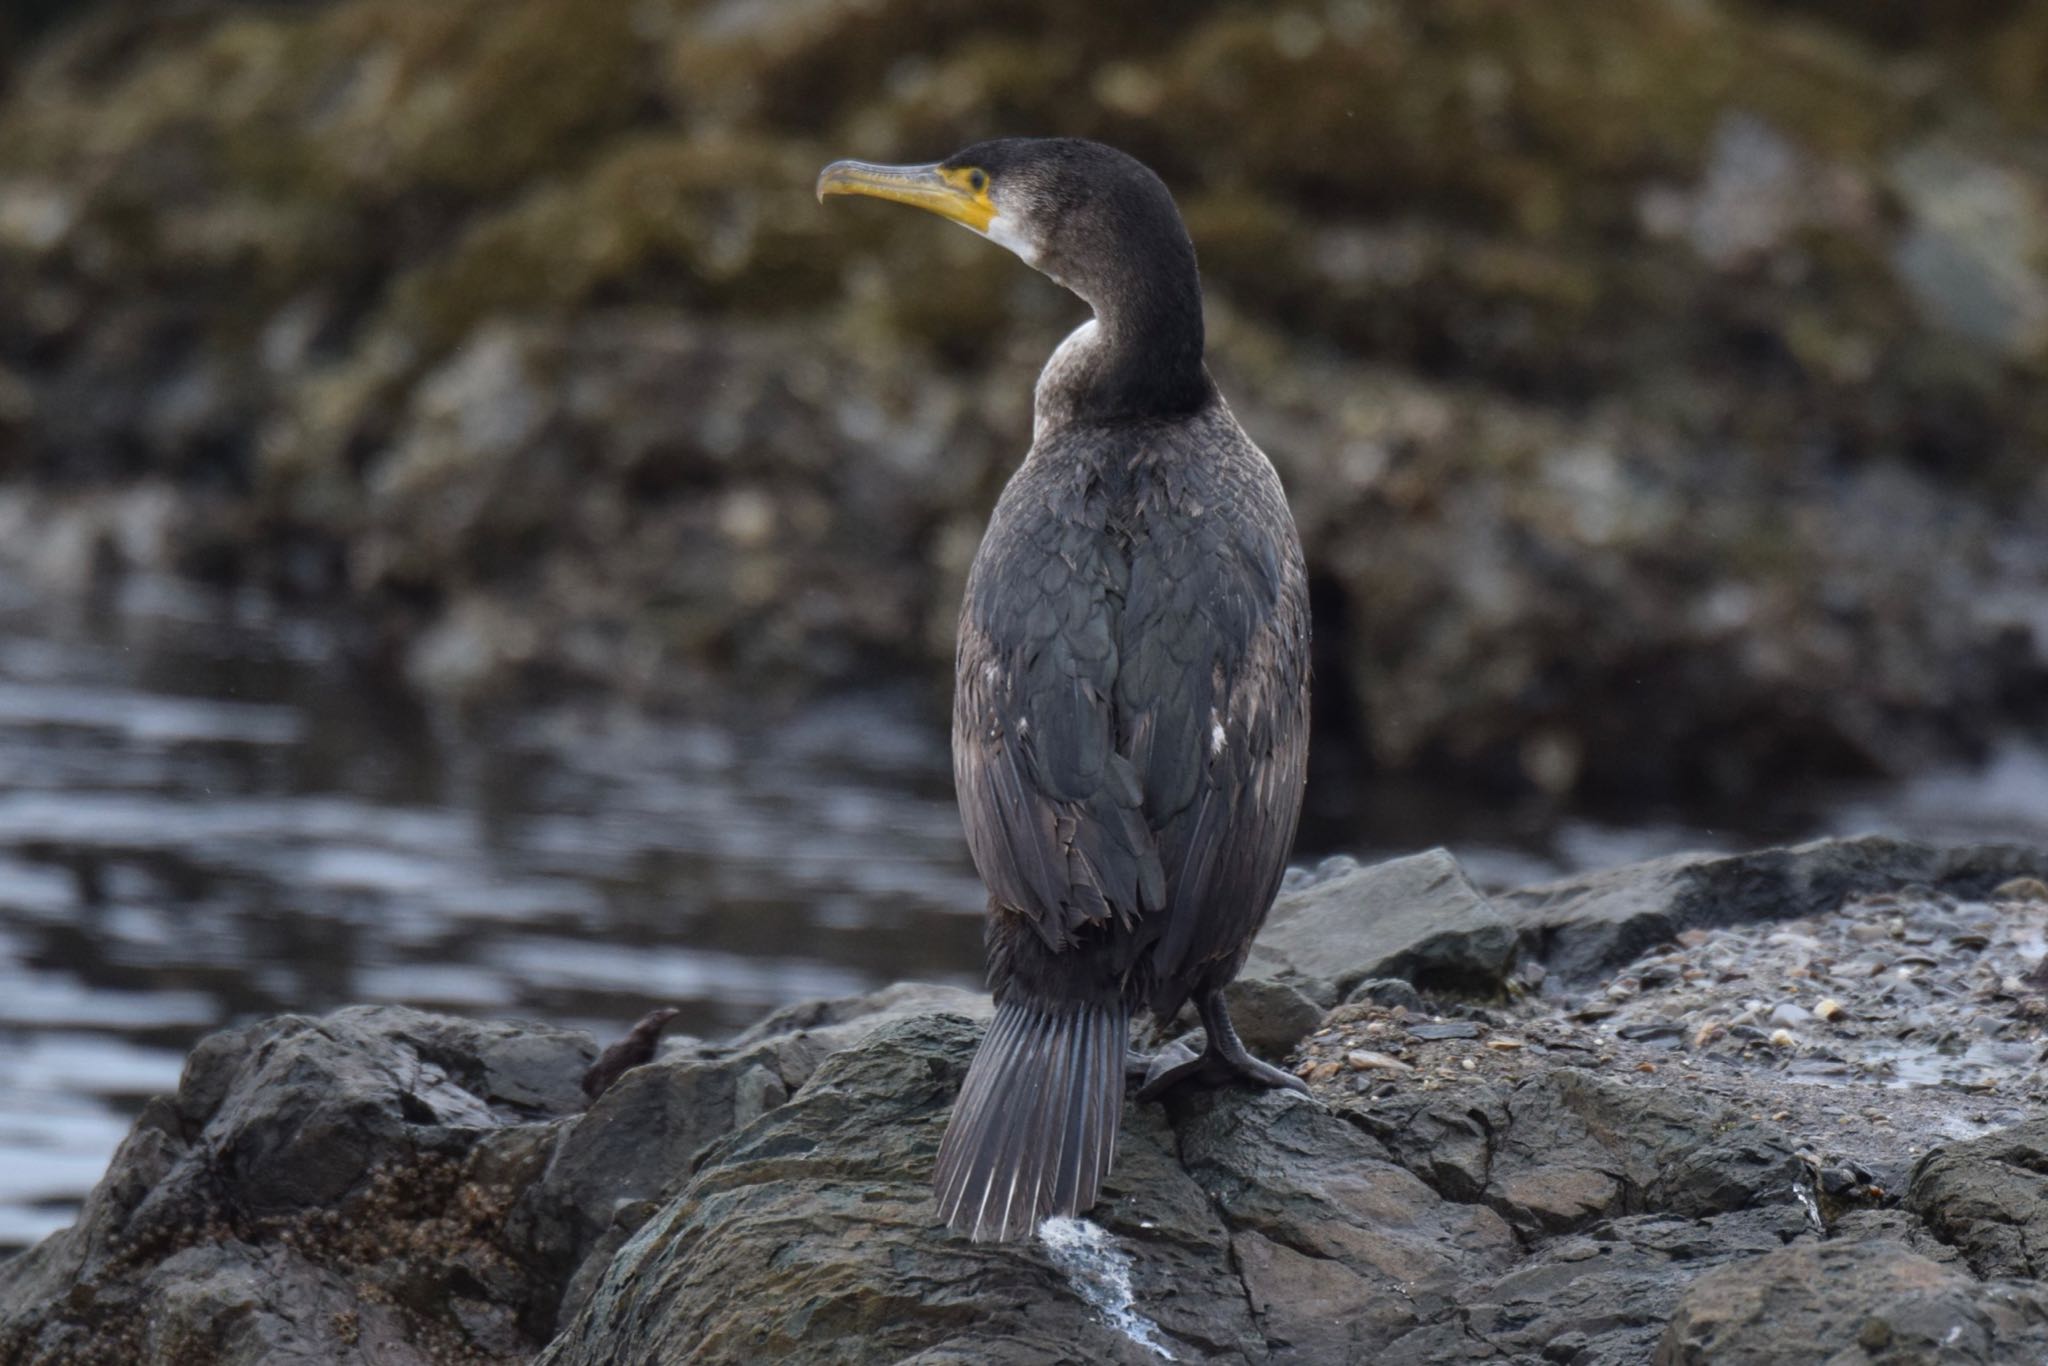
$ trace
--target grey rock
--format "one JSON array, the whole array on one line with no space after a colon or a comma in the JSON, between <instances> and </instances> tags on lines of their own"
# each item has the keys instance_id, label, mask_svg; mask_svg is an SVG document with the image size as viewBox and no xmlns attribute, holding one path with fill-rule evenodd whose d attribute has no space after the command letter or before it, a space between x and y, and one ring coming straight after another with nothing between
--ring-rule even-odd
<instances>
[{"instance_id":1,"label":"grey rock","mask_svg":"<svg viewBox=\"0 0 2048 1366\"><path fill-rule=\"evenodd\" d=\"M1695 1280L1682 1297L1656 1352L1656 1366L1775 1366L1825 1362L1833 1366L1873 1366L1878 1363L2002 1363L2041 1360L2048 1351L2048 1296L2037 1286L2014 1282L1983 1283L1890 1241L1861 1241L1792 1246L1717 1268Z\"/></svg>"},{"instance_id":2,"label":"grey rock","mask_svg":"<svg viewBox=\"0 0 2048 1366\"><path fill-rule=\"evenodd\" d=\"M1454 1337L1484 1344L1499 1360L1631 1364L1647 1360L1665 1329L1677 1301L1691 1279L1712 1268L1779 1249L1787 1232L1785 1216L1768 1211L1747 1211L1699 1220L1658 1214L1611 1219L1542 1243L1503 1277L1461 1288L1455 1334L1437 1326L1394 1342L1385 1361L1456 1361Z\"/></svg>"},{"instance_id":3,"label":"grey rock","mask_svg":"<svg viewBox=\"0 0 2048 1366\"><path fill-rule=\"evenodd\" d=\"M992 1011L986 995L926 984L900 983L863 996L806 1001L778 1010L721 1046L679 1050L624 1074L576 1124L560 1128L544 1173L529 1189L514 1216L515 1235L530 1244L555 1281L565 1286L560 1311L565 1317L580 1307L613 1254L656 1207L688 1178L695 1158L706 1145L781 1105L806 1082L822 1060L886 1025L940 1008L985 1018Z\"/></svg>"},{"instance_id":4,"label":"grey rock","mask_svg":"<svg viewBox=\"0 0 2048 1366\"><path fill-rule=\"evenodd\" d=\"M1923 314L1936 325L2008 354L2024 357L2036 353L2048 338L2048 274L2040 266L2048 245L2035 188L2014 170L1960 153L1958 149L1930 141L1895 158L1891 178L1912 215L1912 223L1894 249L1895 268Z\"/></svg>"},{"instance_id":5,"label":"grey rock","mask_svg":"<svg viewBox=\"0 0 2048 1366\"><path fill-rule=\"evenodd\" d=\"M1517 934L1502 914L1480 893L1448 851L1435 849L1417 855L1343 871L1279 898L1252 952L1249 974L1293 981L1311 999L1340 999L1367 979L1399 977L1427 989L1488 992L1497 991L1515 962Z\"/></svg>"},{"instance_id":6,"label":"grey rock","mask_svg":"<svg viewBox=\"0 0 2048 1366\"><path fill-rule=\"evenodd\" d=\"M1774 1025L1795 1029L1809 1025L1814 1022L1812 1013L1797 1005L1790 1003L1781 1003L1773 1008L1769 1017L1770 1022Z\"/></svg>"},{"instance_id":7,"label":"grey rock","mask_svg":"<svg viewBox=\"0 0 2048 1366\"><path fill-rule=\"evenodd\" d=\"M1802 917L1830 911L1850 897L1915 887L1965 897L1983 896L2008 878L2048 874L2048 851L2013 845L1973 845L1939 848L1877 835L1731 855L1677 855L1525 888L1496 897L1493 903L1521 934L1525 951L1538 955L1549 970L1548 986L1564 989L1584 984L1687 929Z\"/></svg>"},{"instance_id":8,"label":"grey rock","mask_svg":"<svg viewBox=\"0 0 2048 1366\"><path fill-rule=\"evenodd\" d=\"M168 558L353 599L403 645L420 682L463 697L536 674L695 701L707 681L811 687L948 659L957 586L988 499L1029 429L1029 380L1069 320L994 283L983 248L800 202L822 128L863 128L885 143L940 135L880 70L915 50L962 108L1006 107L1017 126L1148 127L1140 148L1187 191L1198 167L1232 166L1231 211L1193 213L1213 298L1255 330L1217 329L1218 376L1281 459L1329 606L1333 705L1385 771L1515 773L1541 791L1766 790L1792 772L1898 769L2022 718L2041 687L2038 437L2048 405L2031 375L2048 321L2032 30L2011 4L1974 4L1957 24L1920 19L1950 6L1693 4L1680 42L1660 6L1546 12L1521 24L1440 20L1433 7L1380 6L1371 45L1402 69L1399 84L1354 81L1357 16L1284 25L1285 60L1219 78L1218 62L1246 38L1241 6L976 8L935 26L923 0L810 0L799 6L570 7L520 0L486 40L373 20L383 0L202 8L167 27L154 6L29 0L32 12L78 18L36 46L8 41L0 103L0 357L0 463L54 489L161 481L180 501ZM1576 89L1544 56L1592 44L1637 78ZM1019 74L1057 69L1073 48L1119 56L1098 90ZM1858 491L1906 479L1914 518L1868 516ZM1549 131L1499 140L1412 111L1472 104L1486 126ZM222 50L236 52L236 100L215 98ZM375 70L435 72L432 82L357 83ZM920 270L972 286L918 293ZM342 117L304 91L350 91ZM845 80L816 73L860 52Z\"/></svg>"},{"instance_id":9,"label":"grey rock","mask_svg":"<svg viewBox=\"0 0 2048 1366\"><path fill-rule=\"evenodd\" d=\"M816 1361L1141 1362L1157 1358L1101 1312L1039 1242L1018 1248L972 1244L945 1233L933 1215L925 1175L979 1029L961 1016L933 1015L901 1020L827 1062L795 1099L707 1153L690 1185L622 1248L587 1305L540 1360L555 1366L577 1363ZM1241 1360L1260 1343L1244 1293L1218 1251L1229 1238L1208 1199L1172 1155L1170 1138L1155 1113L1133 1115L1100 1223L1123 1233L1142 1206L1145 1242L1128 1244L1131 1288L1163 1338Z\"/></svg>"},{"instance_id":10,"label":"grey rock","mask_svg":"<svg viewBox=\"0 0 2048 1366\"><path fill-rule=\"evenodd\" d=\"M1582 1069L1561 1066L1513 1087L1400 1093L1383 1100L1356 1099L1338 1106L1339 1113L1377 1140L1391 1157L1454 1200L1486 1204L1532 1241L1581 1231L1619 1216L1654 1213L1701 1219L1768 1207L1797 1222L1792 1186L1800 1171L1790 1140L1768 1125L1749 1121L1726 1105L1672 1093L1666 1088L1608 1079Z\"/></svg>"},{"instance_id":11,"label":"grey rock","mask_svg":"<svg viewBox=\"0 0 2048 1366\"><path fill-rule=\"evenodd\" d=\"M1285 1092L1254 1095L1222 1093L1192 1097L1175 1114L1182 1162L1213 1198L1232 1230L1252 1230L1261 1240L1234 1244L1253 1298L1271 1335L1299 1351L1301 1360L1368 1359L1394 1337L1445 1311L1459 1283L1507 1269L1519 1251L1513 1233L1491 1209L1447 1199L1404 1168L1372 1137L1309 1100ZM1289 1288L1307 1274L1315 1287L1308 1304L1295 1302Z\"/></svg>"},{"instance_id":12,"label":"grey rock","mask_svg":"<svg viewBox=\"0 0 2048 1366\"><path fill-rule=\"evenodd\" d=\"M537 1171L550 1127L577 1107L579 1078L597 1051L589 1036L553 1027L457 1021L396 1007L354 1007L317 1020L289 1015L214 1035L193 1051L176 1096L150 1103L74 1225L0 1269L0 1359L35 1361L89 1360L269 1362L429 1362L438 1348L465 1341L528 1350L537 1345L520 1322L529 1298L524 1269L498 1242L496 1228L518 1185Z\"/></svg>"},{"instance_id":13,"label":"grey rock","mask_svg":"<svg viewBox=\"0 0 2048 1366\"><path fill-rule=\"evenodd\" d=\"M1439 1041L1449 1039L1478 1038L1484 1031L1478 1023L1470 1020L1434 1020L1410 1022L1406 1027L1405 1031L1409 1037L1426 1040Z\"/></svg>"},{"instance_id":14,"label":"grey rock","mask_svg":"<svg viewBox=\"0 0 2048 1366\"><path fill-rule=\"evenodd\" d=\"M1184 1360L1368 1361L1392 1337L1447 1309L1458 1283L1505 1269L1518 1253L1513 1233L1490 1209L1448 1200L1393 1162L1369 1134L1293 1094L1196 1093L1165 1114L1152 1106L1131 1109L1106 1202L1091 1216L1112 1238L1134 1300L1127 1323L1104 1311L1085 1280L1040 1243L1008 1248L966 1244L935 1225L923 1179L976 1032L964 1019L933 1016L901 1021L829 1060L792 1102L708 1152L687 1189L622 1249L587 1306L542 1360L553 1364L654 1361L693 1351L701 1361L802 1360L1151 1361L1148 1337Z\"/></svg>"},{"instance_id":15,"label":"grey rock","mask_svg":"<svg viewBox=\"0 0 2048 1366\"><path fill-rule=\"evenodd\" d=\"M1944 1242L1958 1249L1978 1275L2041 1278L2048 1273L2048 1119L2037 1119L1979 1138L1939 1147L1922 1158L1912 1173L1904 1203Z\"/></svg>"},{"instance_id":16,"label":"grey rock","mask_svg":"<svg viewBox=\"0 0 2048 1366\"><path fill-rule=\"evenodd\" d=\"M1506 1127L1494 1145L1484 1198L1520 1229L1532 1234L1576 1231L1603 1217L1649 1211L1699 1217L1774 1204L1791 1207L1790 1190L1800 1171L1788 1140L1764 1126L1745 1123L1730 1107L1660 1087L1630 1085L1575 1068L1558 1068L1515 1089L1507 1099Z\"/></svg>"},{"instance_id":17,"label":"grey rock","mask_svg":"<svg viewBox=\"0 0 2048 1366\"><path fill-rule=\"evenodd\" d=\"M1392 1008L1398 1006L1412 1013L1423 1013L1428 1009L1419 992L1409 983L1396 978L1373 978L1356 985L1345 998L1346 1003L1371 1004Z\"/></svg>"},{"instance_id":18,"label":"grey rock","mask_svg":"<svg viewBox=\"0 0 2048 1366\"><path fill-rule=\"evenodd\" d=\"M719 1045L677 1040L580 1109L593 1040L542 1026L461 1022L390 1008L274 1020L213 1036L195 1050L177 1094L151 1103L76 1226L0 1270L0 1361L165 1363L543 1361L555 1366L700 1361L997 1363L1200 1361L1224 1363L1752 1363L2037 1361L2048 1348L2048 1292L2042 1292L2048 1120L1937 1149L1914 1169L1903 1205L1880 1208L1849 1187L1901 1184L1879 1135L1841 1155L1781 1130L1846 1142L1831 1113L1773 1114L1784 1083L1773 1063L1683 1080L1692 1066L1667 1053L1640 1070L1563 1026L1508 1029L1509 1006L1454 1022L1484 1036L1416 1039L1389 1012L1411 990L1396 979L1359 977L1349 989L1370 999L1334 1017L1413 1059L1402 1073L1336 1068L1309 1098L1283 1092L1185 1092L1127 1109L1115 1168L1099 1207L1020 1246L973 1246L936 1223L927 1182L940 1134L988 1009L980 994L912 985L791 1007ZM1977 865L1855 841L1845 863L1966 893L2013 877L2010 850ZM1276 1048L1319 1006L1292 981L1254 978L1242 1014L1273 1010ZM1825 851L1806 848L1804 881L1770 857L1760 884L1816 898Z\"/></svg>"},{"instance_id":19,"label":"grey rock","mask_svg":"<svg viewBox=\"0 0 2048 1366\"><path fill-rule=\"evenodd\" d=\"M810 999L777 1009L730 1039L724 1048L735 1051L764 1040L793 1035L806 1036L824 1052L836 1051L859 1041L880 1025L921 1013L946 1012L987 1020L994 1011L988 993L919 982L900 982L860 996Z\"/></svg>"},{"instance_id":20,"label":"grey rock","mask_svg":"<svg viewBox=\"0 0 2048 1366\"><path fill-rule=\"evenodd\" d=\"M1268 977L1248 976L1233 982L1225 991L1233 1022L1244 1042L1255 1051L1277 1061L1317 1027L1325 1012L1324 1007L1290 982Z\"/></svg>"},{"instance_id":21,"label":"grey rock","mask_svg":"<svg viewBox=\"0 0 2048 1366\"><path fill-rule=\"evenodd\" d=\"M194 1049L176 1095L150 1102L75 1225L0 1269L0 1361L399 1362L525 1359L549 1337L565 1294L573 1310L617 1247L689 1177L693 1157L712 1141L783 1104L827 1056L878 1027L943 1003L987 1014L986 998L954 989L913 984L785 1010L725 1046L673 1044L667 1057L628 1070L584 1114L580 1081L598 1051L588 1035L542 1025L468 1022L395 1007L353 1007L319 1019L283 1017L210 1036ZM597 1266L576 1277L594 1248Z\"/></svg>"}]
</instances>

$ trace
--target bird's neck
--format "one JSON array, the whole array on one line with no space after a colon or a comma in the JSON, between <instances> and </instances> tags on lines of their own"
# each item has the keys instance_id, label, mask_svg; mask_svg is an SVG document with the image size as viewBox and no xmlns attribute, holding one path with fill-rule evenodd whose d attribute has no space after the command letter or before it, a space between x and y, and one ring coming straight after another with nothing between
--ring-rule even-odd
<instances>
[{"instance_id":1,"label":"bird's neck","mask_svg":"<svg viewBox=\"0 0 2048 1366\"><path fill-rule=\"evenodd\" d=\"M1216 393L1203 362L1205 340L1200 289L1191 264L1184 279L1155 280L1123 288L1083 292L1096 316L1063 341L1041 374L1035 395L1036 427L1040 434L1070 423L1177 417L1200 410Z\"/></svg>"}]
</instances>

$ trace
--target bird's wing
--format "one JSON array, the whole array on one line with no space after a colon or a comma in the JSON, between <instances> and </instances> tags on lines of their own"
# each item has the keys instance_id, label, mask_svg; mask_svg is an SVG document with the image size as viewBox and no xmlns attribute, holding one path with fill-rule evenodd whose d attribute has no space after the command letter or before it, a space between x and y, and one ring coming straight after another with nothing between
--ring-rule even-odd
<instances>
[{"instance_id":1,"label":"bird's wing","mask_svg":"<svg viewBox=\"0 0 2048 1366\"><path fill-rule=\"evenodd\" d=\"M1129 571L1102 531L1062 520L1005 521L1000 509L968 587L958 642L953 748L956 782L966 835L977 866L995 901L1030 917L1049 948L1063 950L1083 927L1116 919L1128 925L1164 906L1165 884L1160 858L1144 816L1144 796L1138 774L1119 746L1113 703L1120 664L1116 616Z\"/></svg>"},{"instance_id":2,"label":"bird's wing","mask_svg":"<svg viewBox=\"0 0 2048 1366\"><path fill-rule=\"evenodd\" d=\"M1300 551L1277 479L1247 442L1253 458L1224 465L1229 474L1213 486L1173 501L1181 511L1157 528L1142 552L1135 551L1123 623L1125 658L1118 679L1118 711L1126 727L1124 751L1138 773L1167 879L1167 906L1152 958L1152 981L1186 988L1204 977L1231 976L1269 909L1294 839L1304 785L1309 727L1309 610Z\"/></svg>"}]
</instances>

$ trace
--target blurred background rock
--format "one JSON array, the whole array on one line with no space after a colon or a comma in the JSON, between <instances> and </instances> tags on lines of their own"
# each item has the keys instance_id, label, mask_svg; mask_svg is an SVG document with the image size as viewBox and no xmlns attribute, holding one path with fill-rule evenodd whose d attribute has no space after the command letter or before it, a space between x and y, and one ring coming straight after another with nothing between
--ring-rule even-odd
<instances>
[{"instance_id":1,"label":"blurred background rock","mask_svg":"<svg viewBox=\"0 0 2048 1366\"><path fill-rule=\"evenodd\" d=\"M0 420L8 555L63 583L141 563L358 607L427 692L472 700L585 683L683 707L734 694L800 696L899 673L939 699L959 586L990 500L1027 441L1030 380L1077 305L1026 269L963 235L880 211L820 212L808 186L828 157L931 158L987 134L1051 130L1109 139L1152 163L1178 191L1206 267L1218 377L1290 483L1316 579L1322 753L1379 769L1559 796L1751 795L1802 777L1909 772L2039 714L2048 677L2048 140L2048 3L1338 1L1288 6L917 0L348 0L14 6L0 126Z\"/></svg>"},{"instance_id":2,"label":"blurred background rock","mask_svg":"<svg viewBox=\"0 0 2048 1366\"><path fill-rule=\"evenodd\" d=\"M369 1000L568 1022L613 1035L653 1005L680 1006L679 1031L720 1034L781 1003L909 978L977 980L979 891L961 848L944 750L953 614L986 511L1028 441L1032 380L1081 307L1014 259L946 226L872 205L817 206L811 180L829 158L931 159L988 134L1063 131L1109 139L1151 162L1178 192L1207 270L1213 369L1290 486L1315 582L1319 716L1302 858L1446 844L1495 887L1665 851L1875 827L1927 838L2048 838L2048 1L1344 0L1297 5L1053 0L0 0L0 1249L65 1224L145 1096L169 1088L196 1037L234 1019Z\"/></svg>"}]
</instances>

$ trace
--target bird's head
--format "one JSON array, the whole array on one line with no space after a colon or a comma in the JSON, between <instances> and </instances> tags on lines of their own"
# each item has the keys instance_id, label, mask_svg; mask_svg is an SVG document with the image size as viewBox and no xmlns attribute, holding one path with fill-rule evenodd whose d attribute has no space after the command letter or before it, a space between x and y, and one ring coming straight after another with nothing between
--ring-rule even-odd
<instances>
[{"instance_id":1,"label":"bird's head","mask_svg":"<svg viewBox=\"0 0 2048 1366\"><path fill-rule=\"evenodd\" d=\"M820 201L829 195L858 195L895 201L936 213L1010 249L1027 263L1090 302L1101 314L1136 284L1165 275L1184 277L1185 286L1196 288L1193 249L1170 192L1155 173L1135 159L1107 145L1076 138L1004 138L974 144L939 162L921 165L880 165L843 159L826 167L816 183Z\"/></svg>"}]
</instances>

